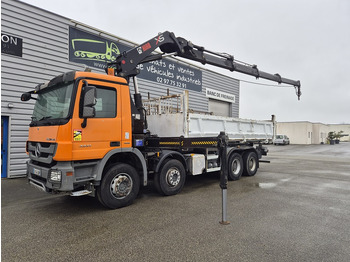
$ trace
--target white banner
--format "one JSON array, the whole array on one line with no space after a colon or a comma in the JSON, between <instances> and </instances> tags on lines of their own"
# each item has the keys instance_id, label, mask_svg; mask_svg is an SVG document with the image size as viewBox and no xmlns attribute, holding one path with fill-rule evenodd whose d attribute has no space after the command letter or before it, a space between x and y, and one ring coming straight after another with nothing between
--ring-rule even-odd
<instances>
[{"instance_id":1,"label":"white banner","mask_svg":"<svg viewBox=\"0 0 350 262\"><path fill-rule=\"evenodd\" d=\"M212 98L215 99L232 103L235 103L235 95L218 91L213 89L207 88L206 89L206 97Z\"/></svg>"}]
</instances>

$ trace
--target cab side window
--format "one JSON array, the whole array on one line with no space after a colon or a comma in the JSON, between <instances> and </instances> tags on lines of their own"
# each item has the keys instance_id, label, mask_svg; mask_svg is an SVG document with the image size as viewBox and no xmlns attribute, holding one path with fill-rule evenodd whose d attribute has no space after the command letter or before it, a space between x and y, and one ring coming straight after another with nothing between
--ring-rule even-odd
<instances>
[{"instance_id":1,"label":"cab side window","mask_svg":"<svg viewBox=\"0 0 350 262\"><path fill-rule=\"evenodd\" d=\"M96 88L97 93L95 109L96 111L95 117L98 118L115 118L117 114L116 110L117 106L116 104L117 100L117 97L116 90L111 88L107 88L99 86L96 86L97 90Z\"/></svg>"}]
</instances>

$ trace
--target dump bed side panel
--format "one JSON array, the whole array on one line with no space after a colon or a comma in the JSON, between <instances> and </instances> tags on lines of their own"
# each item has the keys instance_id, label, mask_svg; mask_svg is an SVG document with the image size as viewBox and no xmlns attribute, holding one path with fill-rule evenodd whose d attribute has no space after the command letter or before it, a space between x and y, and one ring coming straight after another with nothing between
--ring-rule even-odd
<instances>
[{"instance_id":1,"label":"dump bed side panel","mask_svg":"<svg viewBox=\"0 0 350 262\"><path fill-rule=\"evenodd\" d=\"M273 127L272 122L264 121L259 121L226 117L216 116L211 115L193 114L190 113L188 119L188 132L183 136L192 137L211 137L219 135L220 132L223 131L227 134L230 140L267 140L272 139L273 135Z\"/></svg>"},{"instance_id":2,"label":"dump bed side panel","mask_svg":"<svg viewBox=\"0 0 350 262\"><path fill-rule=\"evenodd\" d=\"M186 131L184 115L183 113L175 113L173 114L169 114L151 115L147 116L148 130L150 130L151 134L160 136L161 137L176 137L185 136L187 132Z\"/></svg>"},{"instance_id":3,"label":"dump bed side panel","mask_svg":"<svg viewBox=\"0 0 350 262\"><path fill-rule=\"evenodd\" d=\"M175 137L184 136L185 138L196 137L213 137L218 136L221 131L225 131L227 134L230 140L271 140L273 135L273 127L272 122L264 121L258 121L225 117L201 114L189 113L187 117L185 113L175 113L173 114L169 114L151 115L147 117L149 129L152 134L156 134L161 137Z\"/></svg>"},{"instance_id":4,"label":"dump bed side panel","mask_svg":"<svg viewBox=\"0 0 350 262\"><path fill-rule=\"evenodd\" d=\"M197 113L189 109L188 104L188 91L181 95L175 95L148 100L143 102L147 115L148 128L152 134L156 134L160 137L177 137L184 136L185 138L204 137L217 137L222 130L227 134L230 140L245 141L253 141L272 142L273 134L273 123L270 121L260 121L227 117L213 115L209 113Z\"/></svg>"}]
</instances>

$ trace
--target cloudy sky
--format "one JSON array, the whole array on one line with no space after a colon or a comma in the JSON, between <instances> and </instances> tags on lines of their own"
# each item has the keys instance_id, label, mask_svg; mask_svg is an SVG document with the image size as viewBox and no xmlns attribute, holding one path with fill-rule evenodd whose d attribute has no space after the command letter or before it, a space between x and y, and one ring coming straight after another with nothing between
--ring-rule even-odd
<instances>
[{"instance_id":1,"label":"cloudy sky","mask_svg":"<svg viewBox=\"0 0 350 262\"><path fill-rule=\"evenodd\" d=\"M218 0L214 1L204 0L178 0L174 1L156 0L135 0L129 1L107 0L60 0L56 1L40 0L23 0L25 2L86 24L137 43L144 42L160 32L168 30L195 43L213 51L229 53L239 60L252 64L256 64L260 70L271 73L278 73L283 77L302 81L302 98L298 101L293 87L266 86L241 81L240 118L269 119L272 114L276 115L278 121L306 121L327 123L350 123L350 0ZM226 71L213 67L208 68L238 79L261 84L275 84L264 80L260 80L234 72Z\"/></svg>"}]
</instances>

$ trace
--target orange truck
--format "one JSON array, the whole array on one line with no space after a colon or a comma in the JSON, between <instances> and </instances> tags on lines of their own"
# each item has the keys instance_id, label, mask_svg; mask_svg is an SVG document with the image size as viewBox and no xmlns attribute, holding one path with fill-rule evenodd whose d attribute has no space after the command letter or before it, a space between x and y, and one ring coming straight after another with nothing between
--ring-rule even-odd
<instances>
[{"instance_id":1,"label":"orange truck","mask_svg":"<svg viewBox=\"0 0 350 262\"><path fill-rule=\"evenodd\" d=\"M294 86L300 97L300 82L284 78L277 74L273 75L258 70L256 66L250 66L235 61L232 56L209 51L167 31L124 53L106 68L107 74L73 71L58 76L46 83L37 85L35 89L21 95L21 101L36 100L29 131L26 149L30 159L27 163L27 175L31 184L49 193L65 192L75 196L87 195L96 196L101 203L108 208L120 208L131 204L137 196L141 185L146 187L151 179L158 192L164 195L174 195L182 190L187 175L196 175L224 170L229 180L238 180L243 174L254 176L259 166L259 160L268 150L262 146L262 142L271 141L273 136L272 123L192 114L185 109L180 110L181 117L167 118L165 124L161 124L163 115L154 116L148 115L147 105L142 103L136 77L139 72L137 65L160 59L165 56L170 55L209 64L261 78ZM191 125L196 119L204 117L213 131L202 135L200 130L196 133ZM222 130L214 125L219 119L226 122L223 126L229 126L240 125L240 131ZM172 126L185 125L178 133L170 133L156 127ZM220 154L221 144L220 132L225 135L225 162ZM129 83L132 77L135 91L133 100L130 95ZM183 105L188 105L185 93ZM260 131L253 134L252 128ZM162 52L154 53L158 47ZM247 130L243 130L242 126L247 126Z\"/></svg>"}]
</instances>

